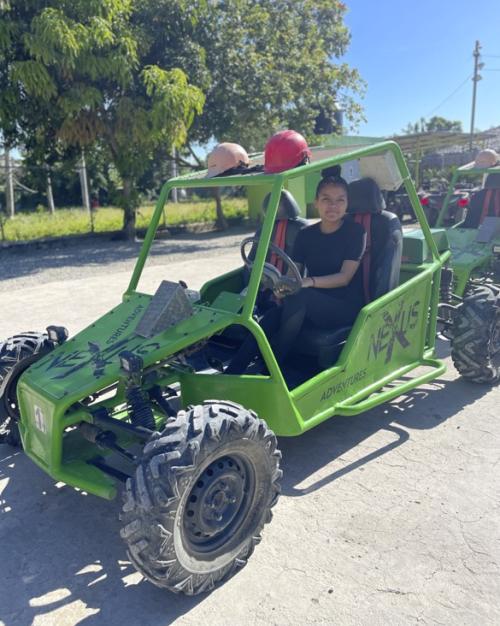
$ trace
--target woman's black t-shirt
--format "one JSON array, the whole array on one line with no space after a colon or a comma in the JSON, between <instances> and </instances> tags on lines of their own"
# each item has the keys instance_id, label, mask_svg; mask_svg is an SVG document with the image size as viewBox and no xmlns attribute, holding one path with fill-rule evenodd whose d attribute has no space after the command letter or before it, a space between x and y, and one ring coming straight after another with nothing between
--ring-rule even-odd
<instances>
[{"instance_id":1,"label":"woman's black t-shirt","mask_svg":"<svg viewBox=\"0 0 500 626\"><path fill-rule=\"evenodd\" d=\"M362 225L345 218L340 228L335 232L326 234L321 232L320 222L303 229L297 235L292 255L293 260L305 266L310 276L324 276L340 272L344 260L360 261L364 253L366 245L366 234ZM342 287L320 290L335 297L347 300L352 304L359 304L361 309L364 303L364 296L361 264L348 285Z\"/></svg>"}]
</instances>

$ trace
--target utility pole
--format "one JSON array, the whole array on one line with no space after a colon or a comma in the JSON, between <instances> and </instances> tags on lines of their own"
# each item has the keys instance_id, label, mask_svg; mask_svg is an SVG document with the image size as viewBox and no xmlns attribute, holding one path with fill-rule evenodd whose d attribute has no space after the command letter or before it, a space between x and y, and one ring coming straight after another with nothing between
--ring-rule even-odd
<instances>
[{"instance_id":1,"label":"utility pole","mask_svg":"<svg viewBox=\"0 0 500 626\"><path fill-rule=\"evenodd\" d=\"M474 132L475 110L476 106L476 98L477 82L482 79L478 71L484 67L484 63L479 63L481 45L479 41L476 39L475 48L473 52L474 62L474 73L472 78L473 84L472 108L471 115L470 137L469 144L469 150L472 150L473 146Z\"/></svg>"}]
</instances>

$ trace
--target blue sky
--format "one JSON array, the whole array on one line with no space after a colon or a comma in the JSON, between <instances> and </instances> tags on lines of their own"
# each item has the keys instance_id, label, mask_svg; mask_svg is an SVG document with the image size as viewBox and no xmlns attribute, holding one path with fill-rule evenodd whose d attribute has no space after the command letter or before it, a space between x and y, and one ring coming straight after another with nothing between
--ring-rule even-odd
<instances>
[{"instance_id":1,"label":"blue sky","mask_svg":"<svg viewBox=\"0 0 500 626\"><path fill-rule=\"evenodd\" d=\"M466 79L473 74L473 51L476 39L482 44L481 61L486 64L480 72L482 79L478 84L475 123L475 127L481 130L500 125L500 0L416 0L345 0L348 8L345 21L351 33L351 44L343 60L356 68L367 83L366 97L360 101L364 108L367 122L360 125L356 132L363 135L382 136L397 134L410 122L437 115L462 122L464 131L469 131L472 99L472 81Z\"/></svg>"}]
</instances>

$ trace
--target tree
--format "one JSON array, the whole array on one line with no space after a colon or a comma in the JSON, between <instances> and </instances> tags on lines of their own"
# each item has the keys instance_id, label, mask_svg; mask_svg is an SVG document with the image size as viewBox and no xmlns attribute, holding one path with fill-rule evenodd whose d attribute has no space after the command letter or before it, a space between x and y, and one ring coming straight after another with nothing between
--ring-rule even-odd
<instances>
[{"instance_id":1,"label":"tree","mask_svg":"<svg viewBox=\"0 0 500 626\"><path fill-rule=\"evenodd\" d=\"M342 20L346 8L343 3L333 0L262 0L255 2L248 0L218 3L217 28L204 31L207 62L211 75L211 82L203 115L193 125L191 136L202 143L211 135L218 139L238 139L250 150L261 149L269 135L283 127L293 128L312 138L319 108L332 113L339 104L354 123L359 120L361 109L349 93L360 91L362 85L357 71L344 63L337 64L333 61L345 53L350 39L349 32Z\"/></svg>"},{"instance_id":2,"label":"tree","mask_svg":"<svg viewBox=\"0 0 500 626\"><path fill-rule=\"evenodd\" d=\"M401 131L405 134L414 134L428 132L436 132L445 131L462 132L462 123L459 121L452 121L440 116L434 116L427 121L424 117L414 124L409 123L406 128Z\"/></svg>"},{"instance_id":3,"label":"tree","mask_svg":"<svg viewBox=\"0 0 500 626\"><path fill-rule=\"evenodd\" d=\"M194 146L212 141L232 141L242 144L249 152L262 149L267 138L281 128L295 128L314 141L315 120L322 109L328 117L340 106L354 125L361 119L361 108L353 96L362 92L363 84L357 71L344 63L334 63L346 50L351 37L343 21L346 5L336 0L239 0L204 2L190 2L191 12L189 21L179 16L179 6L186 3L165 0L143 2L139 21L150 24L150 38L158 42L165 36L170 46L155 45L150 48L148 62L168 66L175 62L190 76L190 80L204 91L206 100L203 112L189 129L186 148L178 160L181 165L201 168L205 165L196 155ZM219 206L219 220L223 219Z\"/></svg>"},{"instance_id":4,"label":"tree","mask_svg":"<svg viewBox=\"0 0 500 626\"><path fill-rule=\"evenodd\" d=\"M427 132L449 131L462 132L462 123L459 121L452 121L442 117L437 116L433 116L427 123Z\"/></svg>"},{"instance_id":5,"label":"tree","mask_svg":"<svg viewBox=\"0 0 500 626\"><path fill-rule=\"evenodd\" d=\"M47 0L42 3L35 0L26 0L21 3L4 3L4 13L0 30L1 82L7 88L0 101L0 124L11 141L20 141L24 134L32 137L34 130L30 116L36 103L41 133L46 138L54 131L54 140L67 145L87 146L98 142L105 146L122 180L123 190L120 203L124 210L124 231L129 238L135 234L135 210L138 205L136 182L143 173L150 156L158 146L164 145L166 154L183 143L195 115L201 112L204 100L201 90L190 84L185 73L177 67L168 67L147 63L146 59L152 44L146 36L147 25L133 22L134 3L130 0Z\"/></svg>"},{"instance_id":6,"label":"tree","mask_svg":"<svg viewBox=\"0 0 500 626\"><path fill-rule=\"evenodd\" d=\"M212 141L237 141L250 151L260 150L271 133L286 127L296 128L312 140L318 111L328 118L339 105L354 125L361 119L361 108L354 98L364 87L356 69L334 61L345 53L350 35L342 20L347 7L338 0L144 0L25 0L11 4L0 27L0 56L4 62L0 75L7 90L0 97L0 125L12 130L18 140L20 126L30 135L34 134L30 104L37 98L39 131L71 145L87 146L96 141L105 145L123 181L124 226L131 234L137 197L136 184L162 145L165 159L170 158L172 146L177 146L181 166L203 168L194 146ZM14 121L10 118L13 108L17 111ZM200 115L205 94L206 104Z\"/></svg>"}]
</instances>

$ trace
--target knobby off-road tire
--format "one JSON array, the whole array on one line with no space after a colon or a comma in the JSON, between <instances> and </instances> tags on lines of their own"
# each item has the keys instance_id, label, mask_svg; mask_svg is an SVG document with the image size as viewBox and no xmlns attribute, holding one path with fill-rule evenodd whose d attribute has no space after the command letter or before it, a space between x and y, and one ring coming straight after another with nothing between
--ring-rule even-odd
<instances>
[{"instance_id":1,"label":"knobby off-road tire","mask_svg":"<svg viewBox=\"0 0 500 626\"><path fill-rule=\"evenodd\" d=\"M227 579L244 566L259 541L262 528L272 517L271 509L279 498L281 473L279 466L281 457L275 435L256 414L232 402L208 401L169 419L163 432L155 434L146 445L135 476L127 481L121 519L123 523L121 534L127 545L129 558L141 574L158 586L189 595L210 591L217 584Z\"/></svg>"},{"instance_id":2,"label":"knobby off-road tire","mask_svg":"<svg viewBox=\"0 0 500 626\"><path fill-rule=\"evenodd\" d=\"M16 390L19 377L29 366L52 349L46 333L27 332L14 336L0 343L0 443L7 443L13 446L19 446L21 442L17 423L20 417L17 402Z\"/></svg>"},{"instance_id":3,"label":"knobby off-road tire","mask_svg":"<svg viewBox=\"0 0 500 626\"><path fill-rule=\"evenodd\" d=\"M489 287L483 286L477 288L470 294L466 296L454 317L454 321L451 331L451 354L455 367L462 376L468 380L478 383L494 383L500 379L500 293Z\"/></svg>"}]
</instances>

